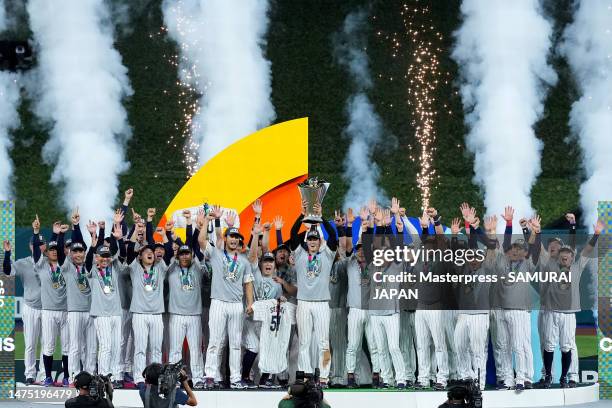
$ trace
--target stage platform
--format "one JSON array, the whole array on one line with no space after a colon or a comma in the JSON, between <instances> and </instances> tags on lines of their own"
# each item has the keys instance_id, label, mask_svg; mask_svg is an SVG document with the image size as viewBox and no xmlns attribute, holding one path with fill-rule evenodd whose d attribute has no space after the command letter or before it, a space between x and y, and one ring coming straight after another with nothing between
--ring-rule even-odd
<instances>
[{"instance_id":1,"label":"stage platform","mask_svg":"<svg viewBox=\"0 0 612 408\"><path fill-rule=\"evenodd\" d=\"M437 407L446 400L446 392L424 391L371 390L367 389L351 390L332 390L325 391L325 398L333 408L370 408L375 407L404 408L433 408ZM539 407L556 406L568 406L599 401L599 384L593 384L570 389L555 388L546 390L528 390L518 393L514 391L485 391L483 395L483 407L488 408ZM256 390L234 391L203 391L195 392L200 406L208 408L222 408L235 407L272 408L277 406L279 401L286 393L285 391L266 391ZM113 402L116 407L143 407L136 390L115 390Z\"/></svg>"}]
</instances>

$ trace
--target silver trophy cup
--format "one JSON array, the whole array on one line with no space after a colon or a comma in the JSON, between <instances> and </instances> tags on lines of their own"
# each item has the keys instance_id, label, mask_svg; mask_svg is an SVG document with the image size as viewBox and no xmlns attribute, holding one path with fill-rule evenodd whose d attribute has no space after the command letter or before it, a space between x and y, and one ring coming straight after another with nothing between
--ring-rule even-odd
<instances>
[{"instance_id":1,"label":"silver trophy cup","mask_svg":"<svg viewBox=\"0 0 612 408\"><path fill-rule=\"evenodd\" d=\"M306 201L306 214L304 217L303 222L316 223L320 223L323 221L321 216L316 214L314 208L316 203L322 204L323 199L331 183L321 181L313 177L298 185L298 187L302 201Z\"/></svg>"}]
</instances>

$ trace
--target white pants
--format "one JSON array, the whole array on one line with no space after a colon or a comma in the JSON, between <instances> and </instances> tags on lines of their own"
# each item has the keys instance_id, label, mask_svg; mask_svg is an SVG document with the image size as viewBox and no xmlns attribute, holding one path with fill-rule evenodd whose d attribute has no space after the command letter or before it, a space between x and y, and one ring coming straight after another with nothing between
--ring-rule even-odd
<instances>
[{"instance_id":1,"label":"white pants","mask_svg":"<svg viewBox=\"0 0 612 408\"><path fill-rule=\"evenodd\" d=\"M24 352L24 361L25 369L24 374L26 378L36 378L36 354L37 344L40 340L41 334L41 322L42 310L32 308L24 302L21 302L22 312L23 330L25 347Z\"/></svg>"},{"instance_id":2,"label":"white pants","mask_svg":"<svg viewBox=\"0 0 612 408\"><path fill-rule=\"evenodd\" d=\"M100 374L105 375L112 373L114 380L121 380L120 348L121 340L121 332L122 316L99 316L94 319L99 346L98 371Z\"/></svg>"},{"instance_id":3,"label":"white pants","mask_svg":"<svg viewBox=\"0 0 612 408\"><path fill-rule=\"evenodd\" d=\"M346 363L347 337L347 309L344 307L340 308L330 308L330 335L329 335L332 354L331 371L330 378L334 384L346 384Z\"/></svg>"},{"instance_id":4,"label":"white pants","mask_svg":"<svg viewBox=\"0 0 612 408\"><path fill-rule=\"evenodd\" d=\"M543 341L544 350L548 352L554 352L556 346L559 345L561 352L567 352L573 349L575 341L576 323L576 318L574 313L563 313L551 311L546 311L541 314L542 318L542 327L544 331L541 334Z\"/></svg>"},{"instance_id":5,"label":"white pants","mask_svg":"<svg viewBox=\"0 0 612 408\"><path fill-rule=\"evenodd\" d=\"M455 344L454 335L456 323L457 314L457 310L443 310L443 319L445 334L448 357L449 369L449 379L456 380L458 379L457 358L457 354L455 348Z\"/></svg>"},{"instance_id":6,"label":"white pants","mask_svg":"<svg viewBox=\"0 0 612 408\"><path fill-rule=\"evenodd\" d=\"M229 338L229 348L230 380L232 383L240 381L241 377L240 367L242 331L244 316L244 308L242 302L226 302L215 299L212 299L209 314L209 329L210 335L208 347L206 355L205 372L206 377L215 378L220 378L219 368L220 362L220 351L225 337Z\"/></svg>"},{"instance_id":7,"label":"white pants","mask_svg":"<svg viewBox=\"0 0 612 408\"><path fill-rule=\"evenodd\" d=\"M507 386L513 385L513 381L511 362L507 355L508 344L507 334L506 330L502 330L503 312L501 309L494 309L490 311L490 332L493 349L495 367L496 371L496 379L498 383L502 382Z\"/></svg>"},{"instance_id":8,"label":"white pants","mask_svg":"<svg viewBox=\"0 0 612 408\"><path fill-rule=\"evenodd\" d=\"M70 343L68 357L68 364L69 374L71 379L81 371L81 363L84 370L90 373L95 372L96 364L97 349L96 330L94 324L93 319L88 312L68 311L68 322Z\"/></svg>"},{"instance_id":9,"label":"white pants","mask_svg":"<svg viewBox=\"0 0 612 408\"><path fill-rule=\"evenodd\" d=\"M443 323L443 317L444 311L440 310L417 310L415 313L415 331L417 334L417 345L418 367L419 375L418 382L427 386L431 370L431 352L430 348L432 340L434 346L436 361L438 368L436 376L436 382L446 386L449 374L448 363L448 359L445 335L445 329Z\"/></svg>"},{"instance_id":10,"label":"white pants","mask_svg":"<svg viewBox=\"0 0 612 408\"><path fill-rule=\"evenodd\" d=\"M362 353L361 349L364 332L366 337L372 363L372 373L380 373L380 368L379 355L373 330L368 311L363 309L350 308L348 315L348 341L346 353L346 365L347 373L356 373L358 365L358 358Z\"/></svg>"},{"instance_id":11,"label":"white pants","mask_svg":"<svg viewBox=\"0 0 612 408\"><path fill-rule=\"evenodd\" d=\"M455 348L457 352L458 374L460 380L472 379L476 379L480 370L479 382L481 387L485 387L486 377L486 370L487 356L486 352L489 324L489 316L487 312L486 314L459 314L457 318L457 323L454 336Z\"/></svg>"},{"instance_id":12,"label":"white pants","mask_svg":"<svg viewBox=\"0 0 612 408\"><path fill-rule=\"evenodd\" d=\"M329 304L325 301L317 302L298 300L296 316L298 328L299 338L298 370L313 374L314 370L310 356L311 338L318 343L319 358L318 367L320 370L320 378L327 380L329 376L331 360L331 356L329 344L329 334L330 312Z\"/></svg>"},{"instance_id":13,"label":"white pants","mask_svg":"<svg viewBox=\"0 0 612 408\"><path fill-rule=\"evenodd\" d=\"M203 381L203 359L201 346L202 342L201 333L201 319L200 315L184 315L170 314L169 321L169 345L170 349L169 362L174 363L180 361L182 356L182 351L183 341L186 336L189 348L190 364L193 381L198 382Z\"/></svg>"},{"instance_id":14,"label":"white pants","mask_svg":"<svg viewBox=\"0 0 612 408\"><path fill-rule=\"evenodd\" d=\"M416 379L415 375L416 369L416 358L415 341L416 337L415 326L415 312L400 311L400 347L404 359L404 363L406 371L406 380L414 382Z\"/></svg>"},{"instance_id":15,"label":"white pants","mask_svg":"<svg viewBox=\"0 0 612 408\"><path fill-rule=\"evenodd\" d=\"M132 320L134 339L134 379L136 383L144 381L142 373L146 366L146 357L147 347L149 347L151 359L151 363L156 362L161 364L162 356L161 348L163 339L163 333L164 329L162 315L160 314L148 314L132 313ZM116 330L120 333L119 326Z\"/></svg>"},{"instance_id":16,"label":"white pants","mask_svg":"<svg viewBox=\"0 0 612 408\"><path fill-rule=\"evenodd\" d=\"M400 316L398 312L394 314L385 316L375 315L370 315L370 322L372 325L377 348L380 352L380 357L381 375L383 382L391 384L393 381L393 372L391 366L392 361L395 374L395 379L396 383L406 383L406 375L404 361L400 346ZM390 362L387 352L387 350L391 357Z\"/></svg>"},{"instance_id":17,"label":"white pants","mask_svg":"<svg viewBox=\"0 0 612 408\"><path fill-rule=\"evenodd\" d=\"M122 373L132 373L133 360L134 354L134 340L132 330L132 313L126 309L122 309L121 332L120 360L120 364Z\"/></svg>"},{"instance_id":18,"label":"white pants","mask_svg":"<svg viewBox=\"0 0 612 408\"><path fill-rule=\"evenodd\" d=\"M261 330L261 321L255 321L249 317L245 317L243 325L243 342L242 344L244 348L254 353L259 353L259 342Z\"/></svg>"},{"instance_id":19,"label":"white pants","mask_svg":"<svg viewBox=\"0 0 612 408\"><path fill-rule=\"evenodd\" d=\"M531 352L531 321L530 312L524 310L504 309L498 316L497 340L496 345L499 349L503 367L505 371L504 376L505 385L510 386L514 385L512 375L512 355L514 352L516 377L515 384L524 384L525 381L532 381L533 373L533 368Z\"/></svg>"},{"instance_id":20,"label":"white pants","mask_svg":"<svg viewBox=\"0 0 612 408\"><path fill-rule=\"evenodd\" d=\"M68 355L69 345L69 329L67 321L67 311L42 310L42 324L43 354L49 356L53 356L57 336L60 335L61 345L61 355Z\"/></svg>"}]
</instances>

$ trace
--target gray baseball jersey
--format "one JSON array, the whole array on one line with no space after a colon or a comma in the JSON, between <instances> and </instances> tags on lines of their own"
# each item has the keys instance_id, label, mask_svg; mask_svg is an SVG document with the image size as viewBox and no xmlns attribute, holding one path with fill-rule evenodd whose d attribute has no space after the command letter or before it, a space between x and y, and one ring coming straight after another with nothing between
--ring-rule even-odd
<instances>
[{"instance_id":1,"label":"gray baseball jersey","mask_svg":"<svg viewBox=\"0 0 612 408\"><path fill-rule=\"evenodd\" d=\"M33 257L29 256L30 257L23 258L12 263L11 274L18 277L22 282L24 290L24 302L30 307L38 310L42 308L41 295L41 283L38 275L34 269L35 267Z\"/></svg>"},{"instance_id":2,"label":"gray baseball jersey","mask_svg":"<svg viewBox=\"0 0 612 408\"><path fill-rule=\"evenodd\" d=\"M91 271L88 271L87 276L91 290L91 303L90 314L97 317L102 316L122 316L121 291L122 280L121 273L122 269L127 269L126 266L115 259L107 269L99 269L94 265Z\"/></svg>"},{"instance_id":3,"label":"gray baseball jersey","mask_svg":"<svg viewBox=\"0 0 612 408\"><path fill-rule=\"evenodd\" d=\"M244 255L240 254L231 255L225 251L208 244L204 252L205 256L209 257L212 270L211 299L215 299L227 302L242 302L244 293L243 284L254 281L251 271L251 266L248 260Z\"/></svg>"},{"instance_id":4,"label":"gray baseball jersey","mask_svg":"<svg viewBox=\"0 0 612 408\"><path fill-rule=\"evenodd\" d=\"M207 272L205 265L195 258L188 268L184 268L179 265L178 261L174 260L168 269L169 298L168 307L168 312L173 314L182 315L200 315L202 312L202 295L200 287L202 283L204 273Z\"/></svg>"},{"instance_id":5,"label":"gray baseball jersey","mask_svg":"<svg viewBox=\"0 0 612 408\"><path fill-rule=\"evenodd\" d=\"M491 287L490 293L491 307L496 308L524 310L530 310L533 302L532 296L534 291L530 283L518 282L513 282L509 277L509 272L530 272L536 270L531 259L527 259L511 262L502 251L497 250L494 258L485 260L484 266L492 269L493 273L496 273L499 279L497 283Z\"/></svg>"},{"instance_id":6,"label":"gray baseball jersey","mask_svg":"<svg viewBox=\"0 0 612 408\"><path fill-rule=\"evenodd\" d=\"M481 282L467 284L463 283L454 284L454 288L457 301L458 313L463 314L488 314L490 309L489 300L489 293L490 283ZM473 271L467 263L462 266L454 266L457 275L465 275L486 276L488 273L483 264L478 270Z\"/></svg>"},{"instance_id":7,"label":"gray baseball jersey","mask_svg":"<svg viewBox=\"0 0 612 408\"><path fill-rule=\"evenodd\" d=\"M417 280L416 286L418 289L418 308L436 310L440 308L435 305L441 305L443 301L443 285L435 282L425 281L419 278ZM426 275L431 272L434 275L439 275L443 273L444 265L440 262L420 262L420 261L415 264L414 271L417 275L422 273Z\"/></svg>"},{"instance_id":8,"label":"gray baseball jersey","mask_svg":"<svg viewBox=\"0 0 612 408\"><path fill-rule=\"evenodd\" d=\"M277 269L277 275L283 279L288 283L292 285L297 285L297 280L295 268L290 265L286 264L281 267ZM287 300L289 302L297 305L297 298L295 295L291 295L283 289L283 293Z\"/></svg>"},{"instance_id":9,"label":"gray baseball jersey","mask_svg":"<svg viewBox=\"0 0 612 408\"><path fill-rule=\"evenodd\" d=\"M256 263L251 264L253 277L255 300L277 299L281 297L283 293L282 286L274 281L271 277L264 277L262 274L258 264Z\"/></svg>"},{"instance_id":10,"label":"gray baseball jersey","mask_svg":"<svg viewBox=\"0 0 612 408\"><path fill-rule=\"evenodd\" d=\"M367 265L360 265L355 255L353 255L346 260L346 269L348 289L347 298L347 306L350 308L362 309L364 310L368 308L370 293L370 288L371 278L370 271L372 267Z\"/></svg>"},{"instance_id":11,"label":"gray baseball jersey","mask_svg":"<svg viewBox=\"0 0 612 408\"><path fill-rule=\"evenodd\" d=\"M345 308L347 303L347 291L348 285L347 272L348 258L347 258L334 262L330 276L329 288L330 294L330 299L329 304L330 308Z\"/></svg>"},{"instance_id":12,"label":"gray baseball jersey","mask_svg":"<svg viewBox=\"0 0 612 408\"><path fill-rule=\"evenodd\" d=\"M392 315L399 312L399 300L397 296L388 299L381 297L379 297L380 291L384 290L388 293L392 290L399 290L400 286L400 282L388 282L390 281L381 282L382 276L395 275L401 274L403 269L403 264L392 262L389 264L377 267L371 265L373 277L376 277L372 281L370 286L369 315L382 316Z\"/></svg>"},{"instance_id":13,"label":"gray baseball jersey","mask_svg":"<svg viewBox=\"0 0 612 408\"><path fill-rule=\"evenodd\" d=\"M66 284L67 302L67 311L90 312L91 291L89 283L86 276L85 265L75 265L71 260L67 259L64 264L61 272L62 272Z\"/></svg>"},{"instance_id":14,"label":"gray baseball jersey","mask_svg":"<svg viewBox=\"0 0 612 408\"><path fill-rule=\"evenodd\" d=\"M298 291L297 296L298 300L313 301L330 301L329 285L332 266L335 258L335 251L330 250L328 246L323 243L320 248L317 254L311 255L300 245L294 253L295 265L297 280Z\"/></svg>"},{"instance_id":15,"label":"gray baseball jersey","mask_svg":"<svg viewBox=\"0 0 612 408\"><path fill-rule=\"evenodd\" d=\"M147 314L159 314L164 313L164 306L163 291L166 274L168 268L165 262L161 260L157 262L146 272L137 257L122 273L129 273L132 284L132 298L130 307L130 311L134 313Z\"/></svg>"},{"instance_id":16,"label":"gray baseball jersey","mask_svg":"<svg viewBox=\"0 0 612 408\"><path fill-rule=\"evenodd\" d=\"M541 284L541 308L544 310L550 310L568 313L578 312L581 310L580 299L580 280L584 270L597 262L597 258L592 258L585 256L580 256L580 258L574 261L570 267L562 269L557 261L550 259L541 270L547 272L551 271L564 272L571 278L571 282L549 282Z\"/></svg>"},{"instance_id":17,"label":"gray baseball jersey","mask_svg":"<svg viewBox=\"0 0 612 408\"><path fill-rule=\"evenodd\" d=\"M67 262L60 266L59 264L51 265L47 257L42 255L35 266L35 270L39 277L41 284L41 296L42 310L67 311L66 283L61 271Z\"/></svg>"}]
</instances>

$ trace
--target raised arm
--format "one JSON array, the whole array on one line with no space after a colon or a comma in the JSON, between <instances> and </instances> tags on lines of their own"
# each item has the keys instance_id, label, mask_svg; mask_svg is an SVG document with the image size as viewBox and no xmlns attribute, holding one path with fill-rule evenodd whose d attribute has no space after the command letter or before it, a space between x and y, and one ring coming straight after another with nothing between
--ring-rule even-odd
<instances>
[{"instance_id":1,"label":"raised arm","mask_svg":"<svg viewBox=\"0 0 612 408\"><path fill-rule=\"evenodd\" d=\"M57 252L58 254L58 263L59 265L63 265L66 259L66 257L64 249L65 237L65 233L69 230L69 226L66 224L59 225L57 244L58 246ZM54 233L55 231L55 224L54 226Z\"/></svg>"},{"instance_id":2,"label":"raised arm","mask_svg":"<svg viewBox=\"0 0 612 408\"><path fill-rule=\"evenodd\" d=\"M164 262L169 266L171 261L174 256L173 245L174 240L173 239L173 234L174 222L170 220L166 222L165 226L164 245L165 252L164 257Z\"/></svg>"},{"instance_id":3,"label":"raised arm","mask_svg":"<svg viewBox=\"0 0 612 408\"><path fill-rule=\"evenodd\" d=\"M571 248L575 250L576 246L576 219L574 214L572 213L567 213L565 216L569 224L569 231L568 244Z\"/></svg>"},{"instance_id":4,"label":"raised arm","mask_svg":"<svg viewBox=\"0 0 612 408\"><path fill-rule=\"evenodd\" d=\"M504 212L501 216L505 221L506 224L504 233L504 237L502 246L504 253L510 249L513 229L513 221L514 209L510 206L505 206Z\"/></svg>"},{"instance_id":5,"label":"raised arm","mask_svg":"<svg viewBox=\"0 0 612 408\"><path fill-rule=\"evenodd\" d=\"M594 232L592 237L587 243L581 252L581 257L586 257L590 256L593 251L595 246L597 245L597 241L601 233L605 227L604 223L600 220L597 220L596 224L593 226Z\"/></svg>"},{"instance_id":6,"label":"raised arm","mask_svg":"<svg viewBox=\"0 0 612 408\"><path fill-rule=\"evenodd\" d=\"M80 222L80 218L79 209L80 208L76 207L71 216L72 227L71 238L72 242L79 242L84 244L84 241L81 229L79 224Z\"/></svg>"},{"instance_id":7,"label":"raised arm","mask_svg":"<svg viewBox=\"0 0 612 408\"><path fill-rule=\"evenodd\" d=\"M276 215L274 219L274 223L276 238L276 245L277 247L283 244L282 229L284 225L283 219L282 216L281 216Z\"/></svg>"},{"instance_id":8,"label":"raised arm","mask_svg":"<svg viewBox=\"0 0 612 408\"><path fill-rule=\"evenodd\" d=\"M249 248L248 257L249 263L253 264L258 262L258 251L259 241L258 239L254 239L252 244ZM252 234L253 236L257 236L261 233L262 229L262 227L260 224L256 223L255 225L254 223L252 230Z\"/></svg>"},{"instance_id":9,"label":"raised arm","mask_svg":"<svg viewBox=\"0 0 612 408\"><path fill-rule=\"evenodd\" d=\"M345 246L346 256L349 257L353 250L352 233L352 227L354 220L355 222L355 217L352 208L348 208L346 216L346 225L345 234L346 232L345 241Z\"/></svg>"},{"instance_id":10,"label":"raised arm","mask_svg":"<svg viewBox=\"0 0 612 408\"><path fill-rule=\"evenodd\" d=\"M156 209L154 208L148 208L147 210L146 231L146 238L147 244L151 244L154 243L154 236L153 219L156 213Z\"/></svg>"},{"instance_id":11,"label":"raised arm","mask_svg":"<svg viewBox=\"0 0 612 408\"><path fill-rule=\"evenodd\" d=\"M300 244L301 243L300 239L299 230L305 215L306 202L304 200L302 203L302 211L294 223L291 229L290 236L290 242L289 244L292 251L295 251Z\"/></svg>"},{"instance_id":12,"label":"raised arm","mask_svg":"<svg viewBox=\"0 0 612 408\"><path fill-rule=\"evenodd\" d=\"M91 240L91 244L86 255L85 261L85 265L86 271L92 272L91 271L93 266L93 260L97 245L97 237L94 235L92 235Z\"/></svg>"},{"instance_id":13,"label":"raised arm","mask_svg":"<svg viewBox=\"0 0 612 408\"><path fill-rule=\"evenodd\" d=\"M33 257L35 265L39 261L42 255L40 248L39 234L40 232L40 221L38 216L36 213L36 219L32 222L33 234L32 240L33 246Z\"/></svg>"},{"instance_id":14,"label":"raised arm","mask_svg":"<svg viewBox=\"0 0 612 408\"><path fill-rule=\"evenodd\" d=\"M129 188L125 191L124 196L124 200L121 207L121 212L122 210L123 214L127 214L129 210L129 205L133 196L133 188ZM124 237L128 235L129 228L128 227L125 217L121 223L121 225L122 233Z\"/></svg>"},{"instance_id":15,"label":"raised arm","mask_svg":"<svg viewBox=\"0 0 612 408\"><path fill-rule=\"evenodd\" d=\"M3 265L3 271L5 275L10 275L11 273L11 245L10 241L6 240L3 243L4 254Z\"/></svg>"}]
</instances>

